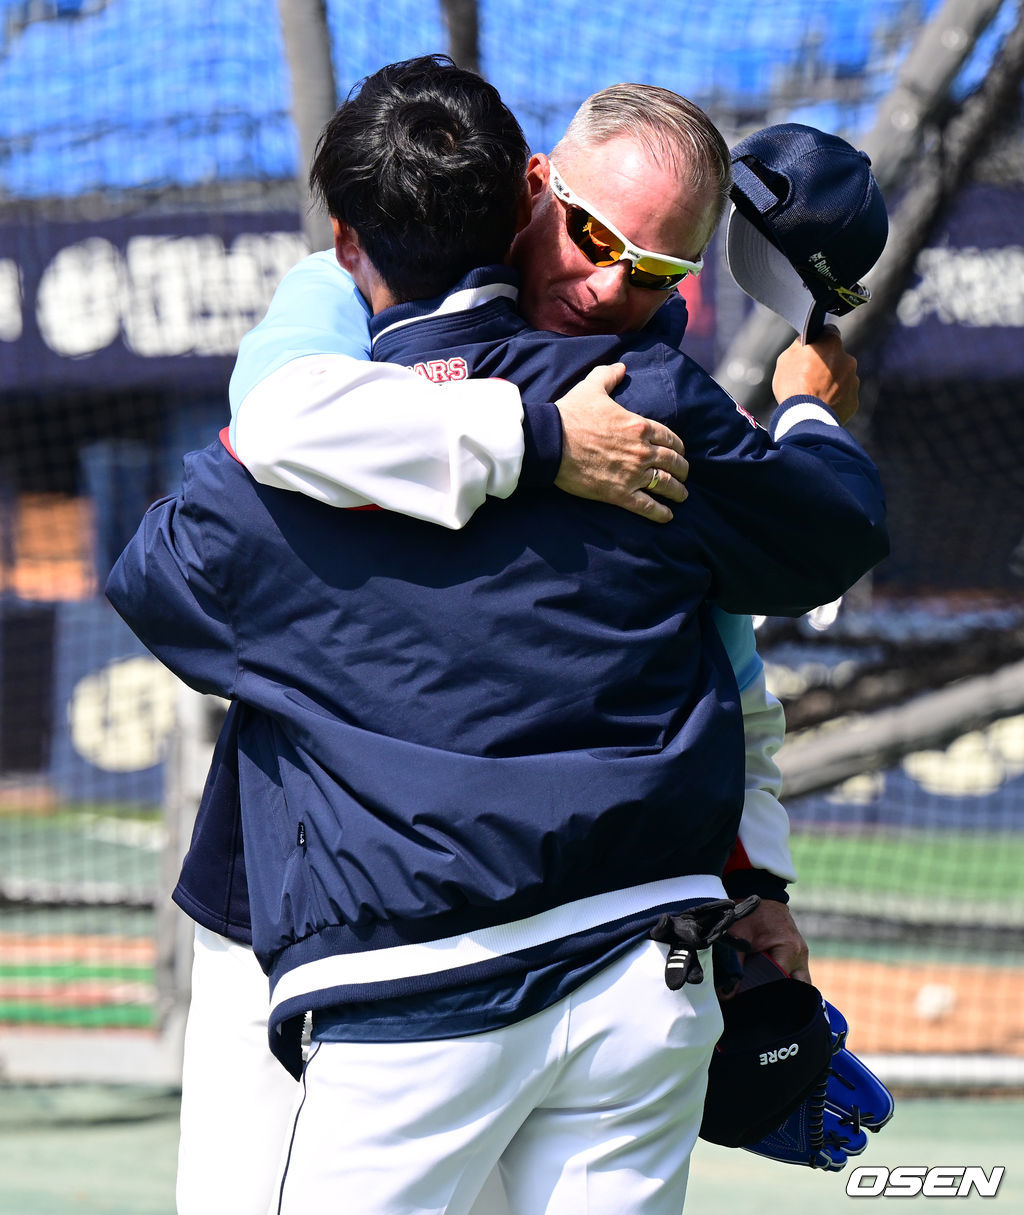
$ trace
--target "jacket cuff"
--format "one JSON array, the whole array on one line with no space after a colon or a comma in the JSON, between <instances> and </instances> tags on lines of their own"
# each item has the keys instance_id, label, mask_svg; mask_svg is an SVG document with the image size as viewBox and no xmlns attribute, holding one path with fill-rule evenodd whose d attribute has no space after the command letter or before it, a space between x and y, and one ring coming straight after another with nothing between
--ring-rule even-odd
<instances>
[{"instance_id":1,"label":"jacket cuff","mask_svg":"<svg viewBox=\"0 0 1024 1215\"><path fill-rule=\"evenodd\" d=\"M838 428L839 424L837 416L821 399L809 394L800 394L789 397L780 404L773 413L769 422L769 432L775 440L782 438L790 429L801 423L815 422Z\"/></svg>"},{"instance_id":2,"label":"jacket cuff","mask_svg":"<svg viewBox=\"0 0 1024 1215\"><path fill-rule=\"evenodd\" d=\"M729 897L735 900L755 894L762 898L786 904L789 900L786 881L769 871L760 869L737 869L726 874L723 879L724 886Z\"/></svg>"},{"instance_id":3,"label":"jacket cuff","mask_svg":"<svg viewBox=\"0 0 1024 1215\"><path fill-rule=\"evenodd\" d=\"M538 488L552 486L560 468L562 457L563 435L561 417L557 408L553 403L535 404L523 404L524 457L519 482L520 486Z\"/></svg>"}]
</instances>

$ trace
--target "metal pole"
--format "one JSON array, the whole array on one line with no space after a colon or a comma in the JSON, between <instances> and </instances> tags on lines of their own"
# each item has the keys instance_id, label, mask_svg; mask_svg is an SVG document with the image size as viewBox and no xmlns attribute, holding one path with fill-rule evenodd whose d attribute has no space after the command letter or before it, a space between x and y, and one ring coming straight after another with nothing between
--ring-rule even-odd
<instances>
[{"instance_id":1,"label":"metal pole","mask_svg":"<svg viewBox=\"0 0 1024 1215\"><path fill-rule=\"evenodd\" d=\"M1003 0L948 0L923 30L901 66L894 89L880 106L872 130L856 142L872 158L872 167L883 193L900 182L913 158L920 152L928 123L946 101L953 81L978 39L997 14ZM755 414L763 413L770 402L770 386L776 360L793 339L793 330L784 320L757 306L728 348L714 376L740 404ZM875 272L883 272L888 250ZM867 307L879 311L877 303Z\"/></svg>"},{"instance_id":2,"label":"metal pole","mask_svg":"<svg viewBox=\"0 0 1024 1215\"><path fill-rule=\"evenodd\" d=\"M861 347L892 315L912 274L917 257L945 203L954 195L973 163L989 144L989 139L1012 104L1016 104L1024 74L1024 14L1022 10L979 90L967 99L959 113L949 121L936 145L930 150L914 185L908 190L894 219L886 253L866 280L873 290L873 303L845 319L842 326L845 343L852 349Z\"/></svg>"},{"instance_id":3,"label":"metal pole","mask_svg":"<svg viewBox=\"0 0 1024 1215\"><path fill-rule=\"evenodd\" d=\"M328 217L313 206L308 187L307 175L320 134L336 108L337 93L331 56L325 0L277 0L286 55L292 81L292 113L299 139L299 169L297 177L303 220L303 230L311 251L331 247L333 239Z\"/></svg>"},{"instance_id":4,"label":"metal pole","mask_svg":"<svg viewBox=\"0 0 1024 1215\"><path fill-rule=\"evenodd\" d=\"M477 0L441 0L449 37L449 52L456 65L481 75L479 45L479 16Z\"/></svg>"}]
</instances>

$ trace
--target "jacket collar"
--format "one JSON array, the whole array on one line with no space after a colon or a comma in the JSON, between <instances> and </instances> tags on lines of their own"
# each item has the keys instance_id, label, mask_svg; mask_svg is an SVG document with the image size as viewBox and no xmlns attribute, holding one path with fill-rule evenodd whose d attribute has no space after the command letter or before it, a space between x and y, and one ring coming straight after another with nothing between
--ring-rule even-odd
<instances>
[{"instance_id":1,"label":"jacket collar","mask_svg":"<svg viewBox=\"0 0 1024 1215\"><path fill-rule=\"evenodd\" d=\"M514 308L518 298L518 277L514 271L503 265L474 269L444 294L429 300L422 300L399 304L383 310L371 319L370 328L371 342L376 342L380 337L417 322L467 312L503 298L509 300Z\"/></svg>"}]
</instances>

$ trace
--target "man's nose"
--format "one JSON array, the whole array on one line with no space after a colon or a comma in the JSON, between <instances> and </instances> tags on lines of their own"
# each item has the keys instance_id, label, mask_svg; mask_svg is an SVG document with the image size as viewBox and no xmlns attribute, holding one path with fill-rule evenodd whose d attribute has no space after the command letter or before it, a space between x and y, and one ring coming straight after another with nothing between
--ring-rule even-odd
<instances>
[{"instance_id":1,"label":"man's nose","mask_svg":"<svg viewBox=\"0 0 1024 1215\"><path fill-rule=\"evenodd\" d=\"M595 268L587 280L587 287L592 294L594 303L600 305L612 305L624 303L628 296L629 286L628 276L631 265L626 261L621 261L607 267Z\"/></svg>"}]
</instances>

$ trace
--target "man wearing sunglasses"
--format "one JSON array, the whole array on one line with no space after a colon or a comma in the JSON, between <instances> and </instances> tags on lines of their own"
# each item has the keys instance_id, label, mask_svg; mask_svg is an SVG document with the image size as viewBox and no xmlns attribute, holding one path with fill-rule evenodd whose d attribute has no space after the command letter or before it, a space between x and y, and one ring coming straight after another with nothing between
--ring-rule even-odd
<instances>
[{"instance_id":1,"label":"man wearing sunglasses","mask_svg":"<svg viewBox=\"0 0 1024 1215\"><path fill-rule=\"evenodd\" d=\"M645 890L664 867L722 865L701 852L727 848L736 822L710 812L721 799L739 809L742 781L725 739L739 745L733 680L710 624L687 596L710 587L700 570L705 559L724 602L743 610L788 610L834 591L885 553L880 496L871 465L818 402L801 402L782 445L771 449L698 370L660 341L644 338L629 346L632 376L656 394L675 378L700 461L700 498L687 502L687 524L661 530L590 505L552 513L537 495L518 496L480 512L463 537L441 542L415 524L384 513L335 512L292 495L256 490L224 450L199 453L183 500L155 506L112 578L108 593L152 648L196 686L231 696L244 682L247 702L268 716L262 723L246 708L235 743L247 839L256 841L247 857L258 947L267 966L276 966L275 933L290 921L301 958L286 947L285 967L277 973L275 1024L283 1025L328 977L322 962L363 978L340 999L345 1010L368 1001L368 1016L356 1015L358 1041L469 1042L466 1048L357 1049L355 1057L389 1056L403 1096L427 1102L431 1127L408 1124L401 1137L405 1147L381 1170L370 1121L382 1107L344 1098L334 1113L316 1115L314 1097L288 1170L282 1210L300 1209L330 1193L335 1147L324 1157L306 1132L340 1134L348 1210L374 1211L465 1210L508 1134L536 1103L539 1094L502 1092L502 1076L524 1075L519 1025L546 1032L536 1017L558 1007L567 992L588 990L603 1006L607 984L642 966L612 1003L639 1013L644 1043L606 1023L611 1073L637 1084L638 1118L625 1117L606 1146L612 1177L600 1166L593 1176L602 1210L678 1210L703 1087L703 1067L717 1032L713 991L658 998L649 967L664 955L641 942L660 895L672 906L722 891L691 868L677 891ZM368 258L359 237L401 213L418 215L433 197L419 186L381 206L364 184L360 201L335 193L330 156L358 156L360 127L351 123L398 80L401 100L434 78L422 61L376 75L329 129L318 160L319 182L337 222L337 253L380 316L375 326L380 352L408 358L422 333L422 366L443 365L452 376L512 372L544 400L566 375L619 349L611 339L583 338L570 346L524 329L508 307L515 290L500 270L473 271L437 306L395 305L390 279L403 282L404 299L419 280L404 267ZM325 826L316 809L337 778L339 773L350 807L338 824L344 834L369 832L340 888L324 870L328 902L384 898L393 931L421 896L456 900L440 912L458 950L449 957L414 932L406 951L399 936L323 953L319 918L301 881L307 849L321 864L350 850L343 838L322 853ZM586 1120L581 1107L565 1124L514 1137L529 1163L517 1173L516 1210L580 1210L582 1176L564 1172L570 1123ZM334 1015L337 983L312 1002L329 1015L315 1026L318 1059L338 1058L335 1048L351 1040L351 1012ZM478 78L444 71L431 100L444 112L456 90L480 100L514 150L511 116L495 119L491 94ZM489 1042L508 1052L502 1067L483 1056L479 1093L488 1112L469 1138L471 1092L455 1058L473 1060ZM263 832L279 828L262 815L276 788L286 792L285 818L299 814L280 859ZM637 747L636 729L647 713L664 714L672 741ZM805 552L798 555L772 533L787 515L804 531ZM609 865L629 886L626 906L604 907ZM634 1048L673 1089L662 1112ZM444 1131L442 1083L449 1083L460 1147ZM693 538L706 532L709 544L677 589L675 565L694 561ZM693 678L726 688L698 709L692 699ZM689 827L659 802L678 800L682 788L691 804ZM442 645L429 661L414 635L421 626ZM344 592L328 628L317 597ZM402 624L404 584L424 600ZM419 233L419 257L440 238L434 227ZM442 148L466 138L464 128L443 128ZM415 808L407 828L390 833L403 815L406 792ZM438 797L449 806L432 827L429 803ZM607 641L576 645L593 623ZM488 191L488 223L507 222ZM466 334L477 322L492 333L478 342ZM356 1079L351 1058L338 1073L347 1085ZM438 287L457 270L444 264L432 281ZM665 788L656 774L667 763L677 766ZM439 189L435 146L427 184ZM523 875L539 863L537 894ZM549 1184L558 1194L547 1207L537 1203ZM623 694L632 706L623 717L613 703ZM278 1042L284 1056L297 1057L291 1039ZM326 579L319 589L303 587L309 574ZM677 401L663 401L658 408L674 419ZM342 911L343 936L359 920ZM701 749L723 746L722 765ZM441 1062L441 1072L421 1070L428 1057ZM445 675L439 684L430 671L439 658ZM267 508L276 521L267 532L260 521ZM345 689L337 718L328 704ZM507 819L509 795L522 810ZM284 881L283 900L272 893L279 876ZM259 737L278 737L268 753ZM433 348L430 336L456 343ZM359 183L350 164L341 177ZM645 554L661 553L649 571ZM590 558L578 563L581 541ZM640 1129L652 1116L659 1129ZM675 1098L687 1109L681 1124ZM553 377L551 362L567 364ZM466 819L453 803L465 800Z\"/></svg>"},{"instance_id":2,"label":"man wearing sunglasses","mask_svg":"<svg viewBox=\"0 0 1024 1215\"><path fill-rule=\"evenodd\" d=\"M703 244L710 238L708 214L698 207L680 213L657 207L654 215L675 221L652 224L649 215L638 214L635 223L661 231L664 242L702 244L702 248L691 258L674 257L635 246L595 205L569 187L552 159L537 155L532 158L527 177L533 199L532 224L517 239L513 263L520 266L534 252L550 260L552 247L558 249L561 272L530 276L521 305L524 314L545 322L537 327L565 333L626 332L643 327L688 275L698 275L703 268ZM650 157L628 136L619 136L595 155L592 149L576 147L568 134L557 153L571 166L573 178L607 194L616 191L615 210L649 212L650 201L636 209L634 174L654 171ZM585 284L581 284L564 247L567 239L596 271L612 271L607 275L588 270ZM554 224L559 236L544 228L545 215ZM622 178L616 188L608 176ZM559 204L560 211L551 206L551 198Z\"/></svg>"},{"instance_id":3,"label":"man wearing sunglasses","mask_svg":"<svg viewBox=\"0 0 1024 1215\"><path fill-rule=\"evenodd\" d=\"M565 208L567 234L591 263L599 267L617 266L620 262L625 266L627 281L631 286L666 292L677 288L686 276L699 274L703 267L703 257L694 262L636 247L591 205L568 188L552 161L548 161L549 182L552 192Z\"/></svg>"}]
</instances>

